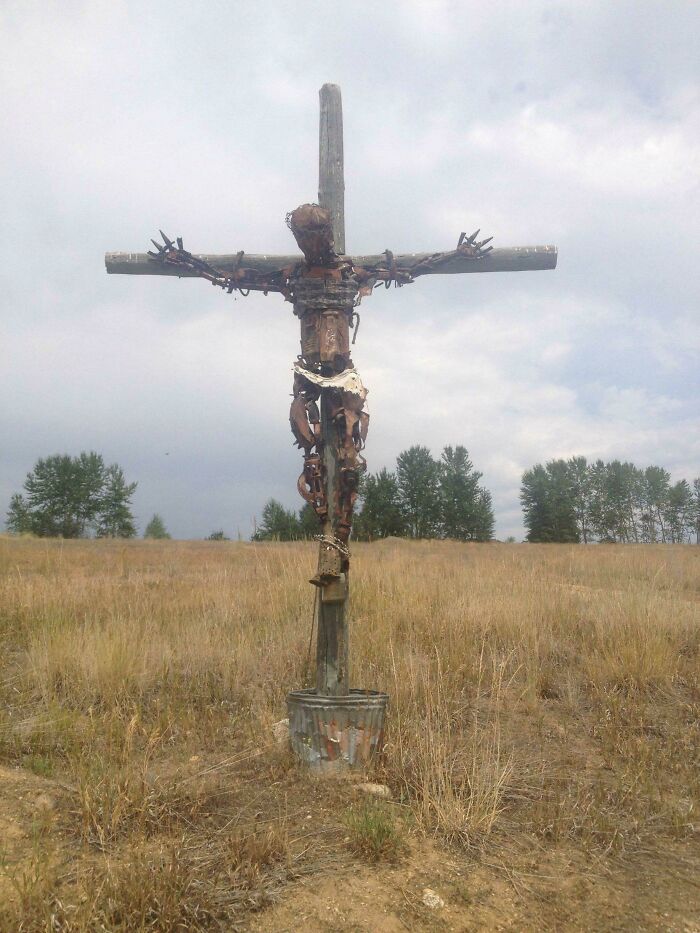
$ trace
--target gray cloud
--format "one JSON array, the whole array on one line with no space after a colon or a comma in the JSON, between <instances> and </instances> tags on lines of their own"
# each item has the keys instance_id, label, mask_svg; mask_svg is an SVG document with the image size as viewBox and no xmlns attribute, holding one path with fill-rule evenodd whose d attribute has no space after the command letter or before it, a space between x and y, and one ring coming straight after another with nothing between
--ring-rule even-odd
<instances>
[{"instance_id":1,"label":"gray cloud","mask_svg":"<svg viewBox=\"0 0 700 933\"><path fill-rule=\"evenodd\" d=\"M276 297L233 300L203 283L105 276L101 254L110 249L143 249L159 225L199 251L290 251L292 242L282 220L287 210L316 196L317 87L331 79L343 87L346 137L347 240L350 251L449 249L461 229L483 227L500 245L557 242L561 252L556 273L435 278L366 299L355 360L371 390L370 469L391 464L400 449L419 440L433 448L463 441L495 494L499 534L520 533L519 476L535 460L576 453L663 463L678 476L700 472L697 414L698 292L700 86L693 44L700 25L700 7L688 3L399 3L334 6L318 3L69 3L58 6L9 2L0 11L3 139L3 339L0 509L39 455L94 447L140 482L136 502L142 525L157 509L178 536L203 536L217 526L248 535L252 517L271 494L296 507L295 479L301 462L288 434L287 404L298 334L289 306Z\"/></svg>"}]
</instances>

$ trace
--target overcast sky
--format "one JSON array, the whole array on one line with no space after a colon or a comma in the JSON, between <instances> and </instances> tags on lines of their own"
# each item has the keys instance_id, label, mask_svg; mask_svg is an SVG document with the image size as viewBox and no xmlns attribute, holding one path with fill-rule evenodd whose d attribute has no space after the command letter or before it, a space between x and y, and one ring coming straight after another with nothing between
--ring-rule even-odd
<instances>
[{"instance_id":1,"label":"overcast sky","mask_svg":"<svg viewBox=\"0 0 700 933\"><path fill-rule=\"evenodd\" d=\"M326 81L341 84L345 119L347 252L450 250L461 230L481 229L497 246L557 244L560 260L556 272L433 277L365 299L354 361L370 391L369 469L393 466L397 453L413 444L464 444L495 498L498 536L523 535L518 497L521 471L539 461L578 454L665 465L676 479L700 474L699 389L700 98L699 65L700 4L691 0L580 2L205 2L38 2L3 0L0 10L2 225L2 365L0 369L0 511L40 455L96 449L139 484L134 505L140 528L158 511L175 537L204 537L217 528L247 537L268 496L299 508L295 484L302 463L287 426L292 364L298 352L299 324L280 296L232 298L202 281L105 275L104 251L144 251L160 226L195 252L294 252L284 214L317 193L318 88Z\"/></svg>"}]
</instances>

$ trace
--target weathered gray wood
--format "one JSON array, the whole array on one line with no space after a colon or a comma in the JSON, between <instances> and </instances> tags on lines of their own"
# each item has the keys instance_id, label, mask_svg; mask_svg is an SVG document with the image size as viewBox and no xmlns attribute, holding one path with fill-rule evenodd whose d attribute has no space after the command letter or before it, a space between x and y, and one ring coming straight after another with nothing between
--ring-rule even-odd
<instances>
[{"instance_id":1,"label":"weathered gray wood","mask_svg":"<svg viewBox=\"0 0 700 933\"><path fill-rule=\"evenodd\" d=\"M317 669L317 693L321 695L345 695L349 693L349 647L347 609L349 582L345 574L342 582L321 589L318 600ZM337 459L337 448L331 439L338 433L332 419L332 404L329 390L323 389L320 398L321 433L324 440L323 459L326 497L330 506L328 516L322 528L323 537L330 540L335 539L334 516L334 504L337 500L339 479ZM327 595L335 597L327 601Z\"/></svg>"},{"instance_id":2,"label":"weathered gray wood","mask_svg":"<svg viewBox=\"0 0 700 933\"><path fill-rule=\"evenodd\" d=\"M146 253L122 252L110 252L105 254L105 264L107 273L114 274L143 275L161 275L175 277L196 277L195 273L164 264L153 259ZM242 264L247 268L262 272L271 272L293 265L301 261L303 257L299 253L291 255L244 254ZM237 254L196 254L197 258L201 258L214 267L224 272L231 272L237 267L238 261Z\"/></svg>"},{"instance_id":3,"label":"weathered gray wood","mask_svg":"<svg viewBox=\"0 0 700 933\"><path fill-rule=\"evenodd\" d=\"M328 209L331 213L336 253L343 255L345 251L344 185L344 166L342 104L340 87L333 84L324 84L320 90L319 157L319 181L318 202L320 206Z\"/></svg>"},{"instance_id":4,"label":"weathered gray wood","mask_svg":"<svg viewBox=\"0 0 700 933\"><path fill-rule=\"evenodd\" d=\"M343 601L325 602L319 599L318 621L316 683L316 691L318 695L335 696L344 696L349 694L347 600L347 595Z\"/></svg>"},{"instance_id":5,"label":"weathered gray wood","mask_svg":"<svg viewBox=\"0 0 700 933\"><path fill-rule=\"evenodd\" d=\"M424 274L452 274L498 272L513 272L547 270L554 269L557 263L557 247L550 245L495 248L477 261L468 257L456 256L436 269ZM398 254L394 256L396 264L399 268L408 268L427 259L434 254L424 253ZM353 256L353 264L357 266L370 266L387 263L383 255Z\"/></svg>"},{"instance_id":6,"label":"weathered gray wood","mask_svg":"<svg viewBox=\"0 0 700 933\"><path fill-rule=\"evenodd\" d=\"M468 258L454 260L429 274L446 274L535 271L555 269L557 262L557 247L550 245L496 248L477 262ZM110 252L105 255L106 271L111 274L150 275L161 275L193 278L194 274L157 262L144 253L122 252ZM241 265L262 272L269 272L282 269L301 261L303 257L299 254L289 255L244 254ZM195 254L222 272L230 272L238 266L237 253L225 254ZM432 253L395 254L396 265L400 267L407 267L430 257ZM352 257L354 264L362 266L377 266L387 263L383 253Z\"/></svg>"},{"instance_id":7,"label":"weathered gray wood","mask_svg":"<svg viewBox=\"0 0 700 933\"><path fill-rule=\"evenodd\" d=\"M342 104L340 88L332 84L324 84L319 93L320 105L319 136L319 184L318 201L320 205L330 211L336 252L342 256L345 252L343 128L342 121ZM348 647L349 643L347 606L349 582L345 576L341 585L321 589L318 608L317 673L317 694L344 695L349 693ZM331 540L335 538L334 518L335 512L334 504L339 500L339 476L336 445L331 441L337 431L332 421L328 390L323 390L321 396L321 430L324 441L323 453L325 490L330 514L322 529L324 537ZM329 593L341 597L330 601L325 600ZM340 593L332 593L340 588Z\"/></svg>"}]
</instances>

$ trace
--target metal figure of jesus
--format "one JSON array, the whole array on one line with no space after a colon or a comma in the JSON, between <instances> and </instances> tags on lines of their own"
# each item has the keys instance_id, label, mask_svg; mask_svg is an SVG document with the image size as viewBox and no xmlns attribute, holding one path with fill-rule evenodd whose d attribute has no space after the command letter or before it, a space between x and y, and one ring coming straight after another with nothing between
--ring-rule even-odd
<instances>
[{"instance_id":1,"label":"metal figure of jesus","mask_svg":"<svg viewBox=\"0 0 700 933\"><path fill-rule=\"evenodd\" d=\"M303 454L303 469L297 485L302 496L313 508L319 520L319 553L317 570L311 581L318 589L316 694L342 697L350 694L347 611L352 517L360 477L365 468L363 453L370 418L364 408L367 391L351 359L350 334L357 322L356 309L361 299L380 284L402 286L423 275L554 269L558 251L552 246L495 249L487 245L491 238L478 240L479 231L469 236L462 232L454 249L447 252L395 255L389 249L380 255L350 256L345 253L342 111L339 87L326 84L320 92L319 204L304 204L287 215L287 222L303 256L252 256L241 252L225 255L194 255L185 249L181 237L173 241L166 236L147 254L107 253L106 266L109 273L172 275L204 278L228 292L280 292L291 304L301 326L301 352L293 366L294 376L290 421L295 440Z\"/></svg>"}]
</instances>

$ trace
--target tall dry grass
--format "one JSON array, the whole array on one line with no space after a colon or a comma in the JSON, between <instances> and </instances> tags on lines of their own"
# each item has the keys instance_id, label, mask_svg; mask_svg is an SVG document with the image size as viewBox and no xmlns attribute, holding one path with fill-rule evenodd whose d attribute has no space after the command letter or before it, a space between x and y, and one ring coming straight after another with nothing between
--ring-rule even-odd
<instances>
[{"instance_id":1,"label":"tall dry grass","mask_svg":"<svg viewBox=\"0 0 700 933\"><path fill-rule=\"evenodd\" d=\"M600 853L626 850L661 833L673 838L692 832L700 803L700 548L677 546L577 547L390 541L353 547L351 651L353 684L388 691L391 700L383 774L426 832L470 848L496 832L580 845ZM301 685L305 674L311 621L312 591L307 581L315 562L312 545L190 542L48 542L0 538L0 753L5 761L44 768L74 781L79 788L84 836L105 847L132 826L142 834L161 819L173 828L195 818L151 777L155 763L239 747L258 748L271 723L285 715L285 692Z\"/></svg>"}]
</instances>

